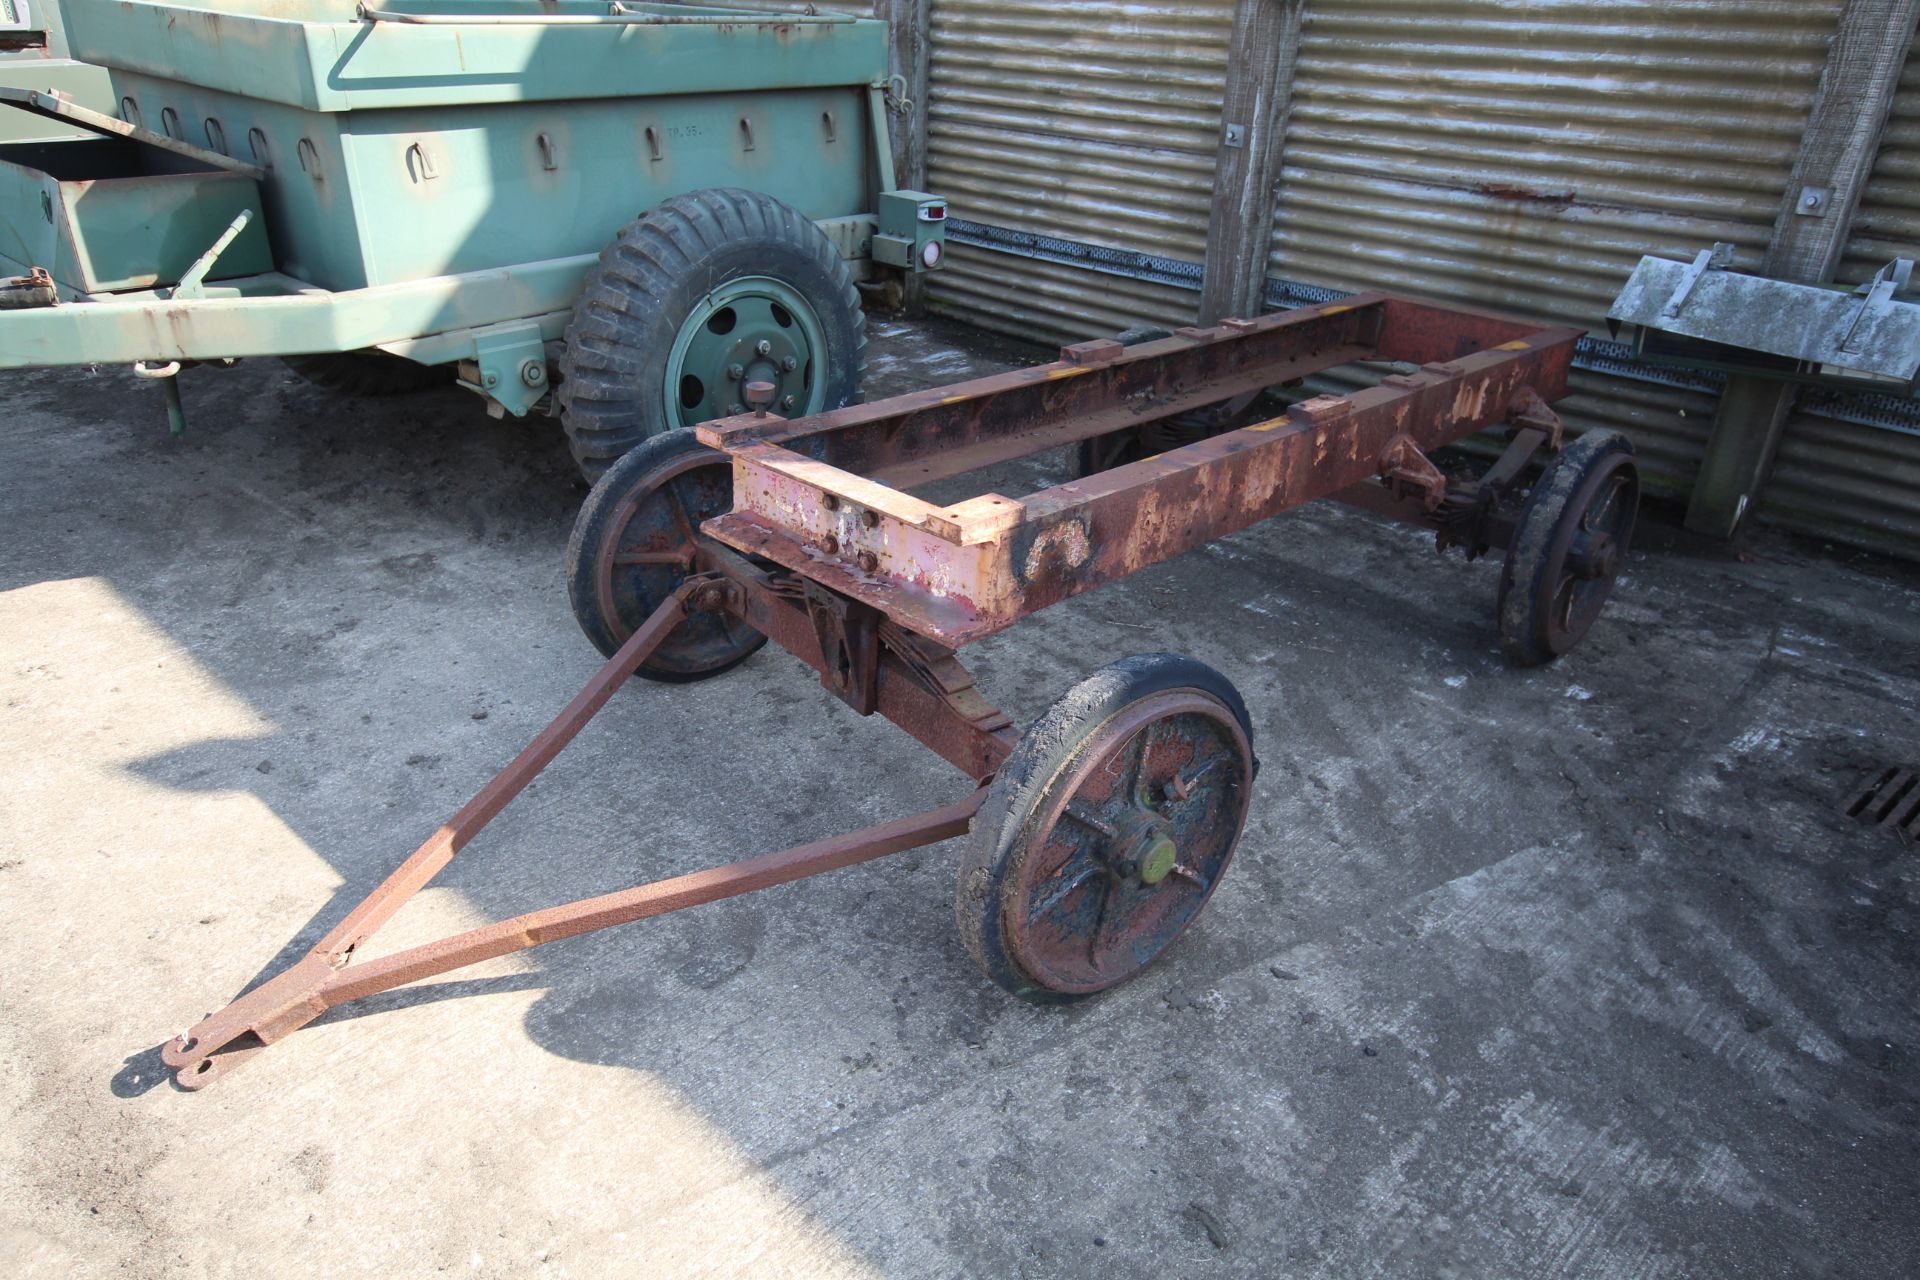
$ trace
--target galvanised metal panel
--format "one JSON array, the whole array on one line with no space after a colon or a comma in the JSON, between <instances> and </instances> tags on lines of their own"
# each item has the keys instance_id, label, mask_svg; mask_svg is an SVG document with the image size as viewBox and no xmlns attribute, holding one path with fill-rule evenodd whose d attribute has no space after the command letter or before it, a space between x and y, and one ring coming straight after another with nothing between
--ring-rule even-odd
<instances>
[{"instance_id":1,"label":"galvanised metal panel","mask_svg":"<svg viewBox=\"0 0 1920 1280\"><path fill-rule=\"evenodd\" d=\"M1909 559L1920 559L1920 436L1798 412L1790 418L1771 478L1762 493L1756 519L1807 534L1877 547Z\"/></svg>"},{"instance_id":2,"label":"galvanised metal panel","mask_svg":"<svg viewBox=\"0 0 1920 1280\"><path fill-rule=\"evenodd\" d=\"M1007 254L950 240L947 260L940 272L927 278L930 291L938 290L932 304L939 310L997 332L1063 345L1093 336L1108 336L1143 323L1170 328L1193 323L1197 295L1192 289L1136 280L1073 266Z\"/></svg>"},{"instance_id":3,"label":"galvanised metal panel","mask_svg":"<svg viewBox=\"0 0 1920 1280\"><path fill-rule=\"evenodd\" d=\"M1604 332L1606 306L1643 253L1687 258L1716 240L1735 244L1737 266L1755 270L1768 243L1837 18L1836 0L1311 0L1303 29L1277 203L1271 275L1345 289L1378 288L1440 297ZM1571 416L1626 417L1657 484L1678 485L1691 476L1712 418L1695 394L1592 374L1566 408ZM1596 397L1636 408L1599 406Z\"/></svg>"},{"instance_id":4,"label":"galvanised metal panel","mask_svg":"<svg viewBox=\"0 0 1920 1280\"><path fill-rule=\"evenodd\" d=\"M1204 255L1232 11L1232 0L1057 4L1022 0L935 0L931 7L930 84L928 95L929 187L952 200L955 215L974 222L1198 262ZM931 307L989 329L1050 341L1075 340L1144 322L1191 323L1198 294L967 246L954 246L947 268L927 281Z\"/></svg>"}]
</instances>

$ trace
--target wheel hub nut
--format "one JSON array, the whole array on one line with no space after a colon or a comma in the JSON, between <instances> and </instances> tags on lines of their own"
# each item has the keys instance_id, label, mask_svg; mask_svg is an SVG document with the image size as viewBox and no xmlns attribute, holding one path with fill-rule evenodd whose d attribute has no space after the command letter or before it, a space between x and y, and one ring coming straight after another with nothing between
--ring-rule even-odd
<instances>
[{"instance_id":1,"label":"wheel hub nut","mask_svg":"<svg viewBox=\"0 0 1920 1280\"><path fill-rule=\"evenodd\" d=\"M1142 883L1150 885L1158 883L1172 873L1178 862L1178 849L1170 836L1160 835L1150 842L1138 857L1138 875Z\"/></svg>"},{"instance_id":2,"label":"wheel hub nut","mask_svg":"<svg viewBox=\"0 0 1920 1280\"><path fill-rule=\"evenodd\" d=\"M1147 810L1134 810L1119 822L1106 851L1108 860L1117 872L1150 886L1160 883L1177 869L1179 862L1179 851L1172 825L1159 815Z\"/></svg>"}]
</instances>

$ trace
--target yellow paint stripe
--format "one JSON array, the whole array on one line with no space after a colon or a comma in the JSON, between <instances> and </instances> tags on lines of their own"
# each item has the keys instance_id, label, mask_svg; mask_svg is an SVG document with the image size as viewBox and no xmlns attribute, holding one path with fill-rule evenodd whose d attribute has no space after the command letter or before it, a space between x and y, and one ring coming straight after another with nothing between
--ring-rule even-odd
<instances>
[{"instance_id":1,"label":"yellow paint stripe","mask_svg":"<svg viewBox=\"0 0 1920 1280\"><path fill-rule=\"evenodd\" d=\"M1494 350L1501 351L1519 351L1531 349L1531 344L1525 340L1515 340L1497 346Z\"/></svg>"}]
</instances>

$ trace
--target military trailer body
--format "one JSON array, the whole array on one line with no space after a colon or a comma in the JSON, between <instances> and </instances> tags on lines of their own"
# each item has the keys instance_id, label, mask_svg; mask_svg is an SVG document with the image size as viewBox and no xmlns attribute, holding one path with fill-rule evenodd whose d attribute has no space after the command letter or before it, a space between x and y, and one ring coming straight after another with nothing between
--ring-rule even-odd
<instances>
[{"instance_id":1,"label":"military trailer body","mask_svg":"<svg viewBox=\"0 0 1920 1280\"><path fill-rule=\"evenodd\" d=\"M85 140L0 147L0 271L13 277L0 322L0 367L127 361L164 377L184 364L254 356L317 357L294 366L342 389L403 390L453 371L500 413L574 409L562 383L588 347L612 363L659 363L652 423L631 421L581 459L590 474L649 433L730 412L746 381L774 381L776 410L798 416L857 397L860 338L855 284L939 265L945 202L895 188L887 121L903 105L888 91L886 25L832 14L768 15L680 5L397 0L395 9L354 8L345 0L223 0L219 11L129 0L68 0L67 34L76 57L109 69L117 111L109 118L53 93L0 91L4 103L92 131ZM608 318L652 309L644 332L607 335ZM635 286L619 260L649 254L662 271ZM596 379L574 372L580 395Z\"/></svg>"}]
</instances>

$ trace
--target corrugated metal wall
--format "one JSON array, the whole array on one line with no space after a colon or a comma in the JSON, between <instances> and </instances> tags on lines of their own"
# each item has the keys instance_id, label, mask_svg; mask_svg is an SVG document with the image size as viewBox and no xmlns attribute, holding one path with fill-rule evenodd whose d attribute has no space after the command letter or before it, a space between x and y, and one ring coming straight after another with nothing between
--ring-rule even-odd
<instances>
[{"instance_id":1,"label":"corrugated metal wall","mask_svg":"<svg viewBox=\"0 0 1920 1280\"><path fill-rule=\"evenodd\" d=\"M1852 423L1801 410L1790 417L1774 471L1761 496L1756 518L1801 532L1887 545L1913 557L1920 548L1920 435ZM1850 283L1866 279L1892 258L1920 255L1920 39L1915 39L1855 222L1840 278Z\"/></svg>"},{"instance_id":2,"label":"corrugated metal wall","mask_svg":"<svg viewBox=\"0 0 1920 1280\"><path fill-rule=\"evenodd\" d=\"M1684 258L1718 240L1737 245L1736 266L1756 268L1771 234L1841 5L1830 0L1310 0L1295 72L1269 267L1275 296L1295 302L1312 289L1387 288L1581 325L1595 334L1563 412L1576 428L1620 427L1637 440L1652 487L1679 494L1691 485L1717 403L1705 378L1619 376L1621 349L1606 342L1606 307L1642 253ZM932 0L928 185L951 198L956 221L948 268L929 282L931 307L989 329L1056 343L1109 333L1136 323L1189 323L1197 300L1231 22L1232 0L1059 4L998 0ZM1855 528L1857 541L1913 535L1920 526L1920 437L1804 411L1794 416L1759 518L1816 533ZM1846 259L1849 280L1920 246L1920 59L1910 63Z\"/></svg>"},{"instance_id":3,"label":"corrugated metal wall","mask_svg":"<svg viewBox=\"0 0 1920 1280\"><path fill-rule=\"evenodd\" d=\"M1279 278L1347 289L1379 287L1474 303L1587 328L1605 337L1605 310L1642 254L1686 257L1717 240L1738 245L1740 266L1757 267L1770 236L1839 11L1837 0L1621 0L1520 4L1494 0L1313 0L1303 31L1275 218L1271 273ZM1710 394L1588 373L1563 411L1579 428L1610 424L1633 432L1655 481L1681 489L1696 469L1713 413Z\"/></svg>"},{"instance_id":4,"label":"corrugated metal wall","mask_svg":"<svg viewBox=\"0 0 1920 1280\"><path fill-rule=\"evenodd\" d=\"M934 0L931 11L929 114L929 186L952 200L955 216L971 222L1198 262L1204 255L1232 10L1231 0L1182 0L1165 3L1048 3L1043 0ZM1197 296L1189 289L1133 281L955 242L946 268L928 283L929 306L990 329L1051 341L1070 341L1143 321L1191 323Z\"/></svg>"}]
</instances>

